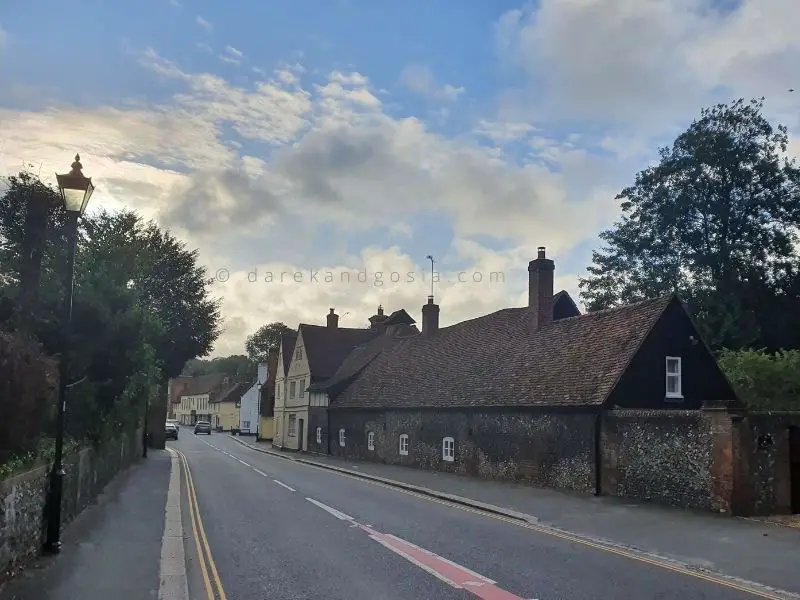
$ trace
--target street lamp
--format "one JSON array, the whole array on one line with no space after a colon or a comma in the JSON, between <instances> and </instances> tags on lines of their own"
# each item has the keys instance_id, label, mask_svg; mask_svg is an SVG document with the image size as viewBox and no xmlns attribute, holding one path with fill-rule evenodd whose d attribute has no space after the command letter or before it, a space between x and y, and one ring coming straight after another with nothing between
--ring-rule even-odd
<instances>
[{"instance_id":1,"label":"street lamp","mask_svg":"<svg viewBox=\"0 0 800 600\"><path fill-rule=\"evenodd\" d=\"M67 220L66 224L67 258L63 306L61 346L60 351L57 426L54 458L50 478L50 484L46 515L47 527L44 551L48 553L60 553L61 506L65 473L63 467L63 448L65 432L66 391L68 387L68 355L71 333L75 254L76 250L79 217L83 214L94 189L91 179L83 175L79 155L76 154L75 161L71 166L72 170L67 174L56 174L60 194L66 210Z\"/></svg>"}]
</instances>

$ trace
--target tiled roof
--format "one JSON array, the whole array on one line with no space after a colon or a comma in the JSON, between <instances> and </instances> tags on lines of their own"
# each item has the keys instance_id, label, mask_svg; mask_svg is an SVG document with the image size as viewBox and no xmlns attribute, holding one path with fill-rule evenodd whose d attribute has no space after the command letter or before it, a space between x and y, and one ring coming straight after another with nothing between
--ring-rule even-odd
<instances>
[{"instance_id":1,"label":"tiled roof","mask_svg":"<svg viewBox=\"0 0 800 600\"><path fill-rule=\"evenodd\" d=\"M334 374L353 348L367 342L381 333L368 329L344 328L331 328L324 326L301 324L300 329L309 366L312 381L328 379Z\"/></svg>"},{"instance_id":2,"label":"tiled roof","mask_svg":"<svg viewBox=\"0 0 800 600\"><path fill-rule=\"evenodd\" d=\"M441 329L432 337L391 338L384 347L371 346L375 355L362 354L367 363L358 375L337 394L335 384L340 374L331 379L331 408L372 407L559 406L591 406L603 403L647 335L670 301L679 301L673 295L626 306L553 321L538 331L533 331L530 313L526 308L507 309ZM353 355L340 369L343 378L345 365L352 371L359 358Z\"/></svg>"},{"instance_id":3,"label":"tiled roof","mask_svg":"<svg viewBox=\"0 0 800 600\"><path fill-rule=\"evenodd\" d=\"M283 358L283 375L287 376L291 361L293 355L297 337L297 332L289 332L281 335L281 350Z\"/></svg>"},{"instance_id":4,"label":"tiled roof","mask_svg":"<svg viewBox=\"0 0 800 600\"><path fill-rule=\"evenodd\" d=\"M246 383L237 383L228 387L222 391L218 398L212 399L212 403L219 402L219 403L228 402L236 402L240 400L242 396L252 384Z\"/></svg>"},{"instance_id":5,"label":"tiled roof","mask_svg":"<svg viewBox=\"0 0 800 600\"><path fill-rule=\"evenodd\" d=\"M216 390L222 385L224 380L227 376L222 373L215 373L211 374L197 376L186 379L186 387L178 393L178 401L181 396L191 396L207 394Z\"/></svg>"}]
</instances>

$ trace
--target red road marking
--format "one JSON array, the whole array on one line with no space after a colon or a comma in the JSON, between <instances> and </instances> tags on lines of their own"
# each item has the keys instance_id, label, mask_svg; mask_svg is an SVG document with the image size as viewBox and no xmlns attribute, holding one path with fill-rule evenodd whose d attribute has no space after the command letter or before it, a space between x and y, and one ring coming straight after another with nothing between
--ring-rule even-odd
<instances>
[{"instance_id":1,"label":"red road marking","mask_svg":"<svg viewBox=\"0 0 800 600\"><path fill-rule=\"evenodd\" d=\"M524 600L524 599L496 586L495 582L466 568L395 536L378 532L365 525L357 525L373 539L455 588L465 589L483 600Z\"/></svg>"}]
</instances>

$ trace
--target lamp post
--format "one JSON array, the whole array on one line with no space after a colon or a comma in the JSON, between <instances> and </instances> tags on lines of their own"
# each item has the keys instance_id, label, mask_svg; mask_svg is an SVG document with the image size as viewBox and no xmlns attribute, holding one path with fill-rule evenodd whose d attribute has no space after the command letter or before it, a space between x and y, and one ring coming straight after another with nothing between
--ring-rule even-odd
<instances>
[{"instance_id":1,"label":"lamp post","mask_svg":"<svg viewBox=\"0 0 800 600\"><path fill-rule=\"evenodd\" d=\"M56 175L60 194L66 210L67 220L66 224L67 256L63 305L61 346L60 351L57 426L54 458L51 472L46 517L47 524L44 551L48 553L60 553L61 509L64 477L63 460L63 449L65 430L66 391L69 387L68 378L68 355L70 347L74 277L74 268L79 218L83 214L94 189L91 179L83 175L79 155L76 154L75 161L71 166L72 170L68 174Z\"/></svg>"}]
</instances>

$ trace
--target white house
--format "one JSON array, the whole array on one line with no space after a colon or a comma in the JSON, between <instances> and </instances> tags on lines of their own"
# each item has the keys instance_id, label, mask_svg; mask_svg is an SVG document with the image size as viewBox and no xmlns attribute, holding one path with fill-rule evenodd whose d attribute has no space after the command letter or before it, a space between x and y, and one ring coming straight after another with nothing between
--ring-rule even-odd
<instances>
[{"instance_id":1,"label":"white house","mask_svg":"<svg viewBox=\"0 0 800 600\"><path fill-rule=\"evenodd\" d=\"M260 420L260 406L261 386L266 384L268 375L268 367L267 363L262 363L258 365L258 374L256 380L253 385L241 396L239 432L243 434L258 435L258 428Z\"/></svg>"}]
</instances>

